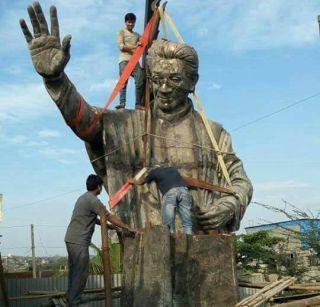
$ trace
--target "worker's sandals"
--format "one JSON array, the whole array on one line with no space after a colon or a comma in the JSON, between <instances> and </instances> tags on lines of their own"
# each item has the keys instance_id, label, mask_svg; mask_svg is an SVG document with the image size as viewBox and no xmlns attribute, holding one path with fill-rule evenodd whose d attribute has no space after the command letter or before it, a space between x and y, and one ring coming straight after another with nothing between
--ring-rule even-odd
<instances>
[{"instance_id":1,"label":"worker's sandals","mask_svg":"<svg viewBox=\"0 0 320 307\"><path fill-rule=\"evenodd\" d=\"M114 107L117 109L124 109L125 108L125 104L121 103L116 106Z\"/></svg>"}]
</instances>

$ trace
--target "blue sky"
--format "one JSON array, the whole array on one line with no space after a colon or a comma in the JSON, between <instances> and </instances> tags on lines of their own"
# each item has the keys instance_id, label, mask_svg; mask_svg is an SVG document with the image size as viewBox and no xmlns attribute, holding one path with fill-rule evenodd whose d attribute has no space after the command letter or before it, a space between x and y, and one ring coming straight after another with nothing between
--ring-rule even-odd
<instances>
[{"instance_id":1,"label":"blue sky","mask_svg":"<svg viewBox=\"0 0 320 307\"><path fill-rule=\"evenodd\" d=\"M304 0L191 1L169 0L167 9L187 43L197 48L200 61L200 77L197 90L208 118L221 123L232 134L234 149L243 162L246 170L254 185L254 200L271 205L281 206L284 199L303 209L318 210L320 195L318 186L320 177L320 96L315 97L275 115L239 129L242 125L320 92L319 59L319 35L317 16L320 12L320 1ZM3 221L0 225L0 232L3 236L0 247L3 255L11 254L30 255L30 223L35 224L37 255L66 254L63 238L76 199L84 190L84 182L88 174L93 172L82 142L76 138L66 125L56 107L44 89L41 78L34 71L18 21L21 16L28 20L26 8L30 2L23 0L12 1L2 0L0 4L1 39L0 60L0 192L4 195ZM92 105L103 106L118 77L116 31L122 27L124 14L129 11L135 12L138 18L136 31L143 32L144 1L132 0L105 1L101 0L53 0L40 2L47 16L50 5L57 5L61 35L72 34L71 59L67 67L66 72L79 91ZM242 228L262 223L280 221L283 217L251 204L242 223ZM133 108L133 80L128 87L129 98L128 107ZM99 231L95 231L94 242L99 243ZM101 198L105 203L108 196L104 193Z\"/></svg>"}]
</instances>

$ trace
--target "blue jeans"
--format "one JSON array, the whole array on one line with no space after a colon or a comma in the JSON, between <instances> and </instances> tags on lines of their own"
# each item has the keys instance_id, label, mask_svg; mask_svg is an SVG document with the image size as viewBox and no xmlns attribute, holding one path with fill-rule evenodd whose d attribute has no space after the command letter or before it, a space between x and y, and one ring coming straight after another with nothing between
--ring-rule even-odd
<instances>
[{"instance_id":1,"label":"blue jeans","mask_svg":"<svg viewBox=\"0 0 320 307\"><path fill-rule=\"evenodd\" d=\"M135 79L135 96L136 100L135 104L136 106L141 105L143 105L143 88L144 82L143 77L143 73L139 63L139 61L132 72L131 76ZM127 80L123 86L120 92L120 102L124 107L126 103L126 91L128 80ZM119 75L121 76L123 71L128 63L128 61L123 61L119 63Z\"/></svg>"},{"instance_id":2,"label":"blue jeans","mask_svg":"<svg viewBox=\"0 0 320 307\"><path fill-rule=\"evenodd\" d=\"M192 216L191 212L192 206L192 197L191 193L187 187L176 187L171 189L163 195L162 204L162 221L164 225L168 225L171 233L175 233L175 222L176 210L180 217L185 234L192 234Z\"/></svg>"}]
</instances>

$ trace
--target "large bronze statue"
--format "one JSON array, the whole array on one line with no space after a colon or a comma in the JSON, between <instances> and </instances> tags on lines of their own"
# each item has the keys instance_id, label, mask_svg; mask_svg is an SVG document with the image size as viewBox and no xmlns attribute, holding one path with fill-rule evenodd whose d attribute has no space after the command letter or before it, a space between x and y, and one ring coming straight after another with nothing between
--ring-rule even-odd
<instances>
[{"instance_id":1,"label":"large bronze statue","mask_svg":"<svg viewBox=\"0 0 320 307\"><path fill-rule=\"evenodd\" d=\"M127 178L134 176L142 167L145 127L145 110L123 110L119 111L105 110L89 105L64 73L64 69L70 58L70 44L71 36L66 36L60 43L59 28L56 7L50 7L51 31L50 31L39 3L35 2L28 10L33 29L32 35L24 20L19 21L29 47L33 64L36 70L43 78L46 89L55 102L66 122L77 136L85 142L88 154L96 173L102 177L108 194L112 195L126 182ZM217 163L217 157L199 114L194 110L192 101L187 96L194 91L198 78L198 59L196 51L187 45L158 39L152 45L147 54L147 64L150 71L154 100L151 114L148 118L148 144L146 160L148 165L155 161L162 166L175 166L183 176L190 177L214 184L227 186ZM220 124L210 121L211 128L223 155L236 196L198 188L192 191L195 210L194 229L195 233L208 230L233 231L239 229L239 224L252 195L252 187L241 162L233 152L230 136ZM144 227L147 223L161 224L160 196L154 186L135 186L114 210L122 220L134 227Z\"/></svg>"}]
</instances>

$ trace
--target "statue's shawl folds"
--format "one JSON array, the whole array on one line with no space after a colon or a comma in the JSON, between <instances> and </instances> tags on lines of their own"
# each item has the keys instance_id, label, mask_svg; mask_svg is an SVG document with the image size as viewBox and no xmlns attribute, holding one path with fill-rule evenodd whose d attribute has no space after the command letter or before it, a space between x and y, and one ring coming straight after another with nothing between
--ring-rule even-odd
<instances>
[{"instance_id":1,"label":"statue's shawl folds","mask_svg":"<svg viewBox=\"0 0 320 307\"><path fill-rule=\"evenodd\" d=\"M188 114L171 123L156 117L148 121L149 132L148 139L147 161L154 159L164 166L175 166L182 175L195 178L213 184L226 185L218 165L214 150L199 114L192 108ZM99 157L99 159L92 163L96 173L103 178L107 194L112 195L127 181L128 177L133 177L143 166L143 139L145 120L144 112L132 110L112 111L107 110L103 114L103 134L101 139L94 143L86 143L87 151L91 161ZM224 200L233 203L236 212L233 219L227 226L225 231L232 231L237 230L246 207L250 201L252 194L252 186L243 168L242 163L233 152L230 135L217 123L210 121L211 128L222 152L224 152L224 158L234 189L238 194L238 198L218 192L201 189L192 189L194 207L203 208L215 206ZM149 222L153 224L161 224L161 197L154 184L149 185L136 186L124 197L115 210L122 220L136 227L143 227ZM194 219L194 229L199 229Z\"/></svg>"}]
</instances>

